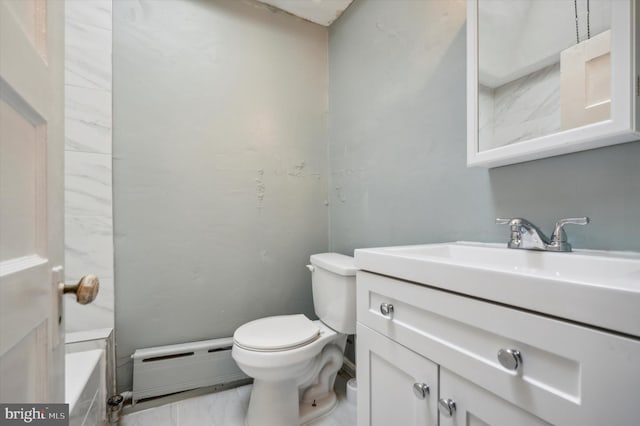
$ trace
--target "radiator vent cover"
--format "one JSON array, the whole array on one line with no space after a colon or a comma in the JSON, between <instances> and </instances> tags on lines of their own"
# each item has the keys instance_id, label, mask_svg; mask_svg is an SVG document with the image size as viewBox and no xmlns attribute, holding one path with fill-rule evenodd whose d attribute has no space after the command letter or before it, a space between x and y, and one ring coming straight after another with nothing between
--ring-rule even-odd
<instances>
[{"instance_id":1,"label":"radiator vent cover","mask_svg":"<svg viewBox=\"0 0 640 426\"><path fill-rule=\"evenodd\" d=\"M133 388L132 403L135 404L139 400L197 388L227 383L247 378L232 358L231 353L233 339L230 337L218 339L141 349L136 350L132 356L133 362Z\"/></svg>"}]
</instances>

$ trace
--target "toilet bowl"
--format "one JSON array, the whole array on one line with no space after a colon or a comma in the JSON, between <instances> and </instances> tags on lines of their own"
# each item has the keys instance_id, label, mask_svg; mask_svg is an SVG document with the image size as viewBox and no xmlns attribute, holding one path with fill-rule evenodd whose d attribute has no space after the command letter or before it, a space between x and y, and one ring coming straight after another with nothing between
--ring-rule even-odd
<instances>
[{"instance_id":1,"label":"toilet bowl","mask_svg":"<svg viewBox=\"0 0 640 426\"><path fill-rule=\"evenodd\" d=\"M282 426L303 424L330 411L336 403L335 394L332 389L335 375L342 365L344 346L346 342L346 336L337 333L318 321L312 321L303 315L290 315L264 318L244 325L236 331L232 355L239 366L247 375L255 378L245 424L253 426L274 425ZM273 326L272 330L281 336L281 330L278 325L288 323L308 323L310 333L316 334L302 345L292 338L289 347L280 347L276 351L260 345L249 337L254 330L264 331L265 327L261 322ZM265 341L268 334L254 335L257 341ZM317 381L318 387L313 390L310 385Z\"/></svg>"},{"instance_id":2,"label":"toilet bowl","mask_svg":"<svg viewBox=\"0 0 640 426\"><path fill-rule=\"evenodd\" d=\"M333 387L336 374L342 366L347 334L355 333L355 270L353 258L335 253L326 253L311 256L312 281L315 311L320 319L313 321L301 314L276 316L259 319L243 325L235 331L232 356L241 370L254 379L250 402L245 421L247 426L295 426L304 424L331 411L337 402Z\"/></svg>"}]
</instances>

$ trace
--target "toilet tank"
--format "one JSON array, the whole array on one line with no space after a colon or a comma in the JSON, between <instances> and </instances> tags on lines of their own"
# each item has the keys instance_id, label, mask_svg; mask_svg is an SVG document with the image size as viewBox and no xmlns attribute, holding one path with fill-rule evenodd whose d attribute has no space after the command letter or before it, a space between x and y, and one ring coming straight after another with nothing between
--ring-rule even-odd
<instances>
[{"instance_id":1,"label":"toilet tank","mask_svg":"<svg viewBox=\"0 0 640 426\"><path fill-rule=\"evenodd\" d=\"M323 253L310 256L312 275L312 285L315 313L322 322L336 331L345 334L354 334L356 330L356 287L354 258L349 256L336 253Z\"/></svg>"}]
</instances>

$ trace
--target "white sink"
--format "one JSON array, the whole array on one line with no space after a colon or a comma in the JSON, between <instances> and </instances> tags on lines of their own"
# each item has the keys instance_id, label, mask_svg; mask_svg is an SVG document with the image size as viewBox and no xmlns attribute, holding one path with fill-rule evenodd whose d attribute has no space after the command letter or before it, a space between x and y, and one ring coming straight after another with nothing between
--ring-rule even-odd
<instances>
[{"instance_id":1,"label":"white sink","mask_svg":"<svg viewBox=\"0 0 640 426\"><path fill-rule=\"evenodd\" d=\"M458 242L454 243L364 249L355 250L355 262L359 269L381 274L538 312L640 337L640 253L579 250L569 253L561 253L508 249L504 245Z\"/></svg>"}]
</instances>

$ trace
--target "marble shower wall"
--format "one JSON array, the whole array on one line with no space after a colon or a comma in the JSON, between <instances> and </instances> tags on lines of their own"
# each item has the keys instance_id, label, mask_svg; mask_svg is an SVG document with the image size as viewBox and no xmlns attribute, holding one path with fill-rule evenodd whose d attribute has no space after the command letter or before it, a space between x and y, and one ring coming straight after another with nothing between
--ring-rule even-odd
<instances>
[{"instance_id":1,"label":"marble shower wall","mask_svg":"<svg viewBox=\"0 0 640 426\"><path fill-rule=\"evenodd\" d=\"M66 333L114 327L113 223L112 204L112 68L111 64L112 42L112 0L66 0L65 5L65 56L65 238L66 282L76 282L81 276L91 273L99 277L101 285L97 299L91 305L78 305L72 297L65 297Z\"/></svg>"},{"instance_id":2,"label":"marble shower wall","mask_svg":"<svg viewBox=\"0 0 640 426\"><path fill-rule=\"evenodd\" d=\"M492 88L479 85L479 138L480 150L490 149L551 134L561 130L560 103L560 63L556 63L498 87Z\"/></svg>"}]
</instances>

